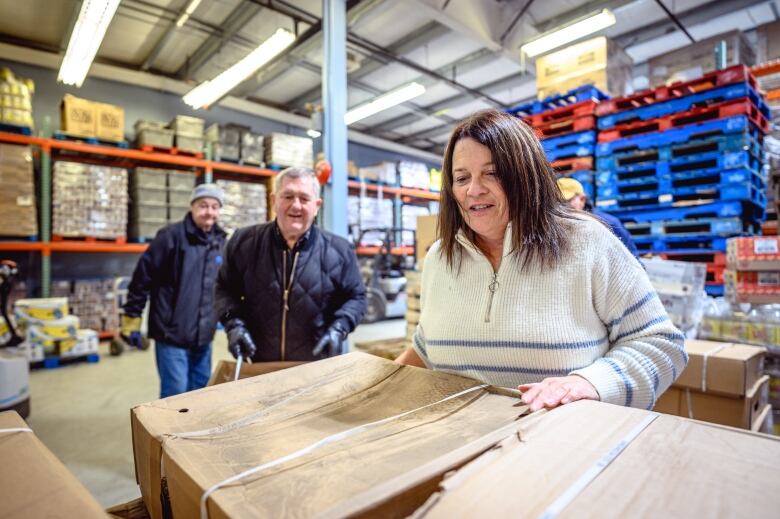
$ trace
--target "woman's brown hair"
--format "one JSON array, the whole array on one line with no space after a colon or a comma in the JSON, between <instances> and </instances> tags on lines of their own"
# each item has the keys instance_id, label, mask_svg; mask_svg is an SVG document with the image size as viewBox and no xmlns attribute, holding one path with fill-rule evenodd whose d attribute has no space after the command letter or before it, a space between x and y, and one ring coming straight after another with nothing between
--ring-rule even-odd
<instances>
[{"instance_id":1,"label":"woman's brown hair","mask_svg":"<svg viewBox=\"0 0 780 519\"><path fill-rule=\"evenodd\" d=\"M564 219L572 218L572 214L565 202L556 184L555 175L533 130L516 117L498 110L483 110L472 115L460 123L452 132L444 154L441 202L438 220L438 233L441 240L441 249L451 269L459 246L456 240L457 232L462 229L470 241L476 245L476 236L464 221L453 193L453 152L458 141L468 137L485 146L490 150L498 178L507 198L510 222L512 226L512 251L523 253L522 263L524 267L535 260L545 267L554 267L569 247Z\"/></svg>"}]
</instances>

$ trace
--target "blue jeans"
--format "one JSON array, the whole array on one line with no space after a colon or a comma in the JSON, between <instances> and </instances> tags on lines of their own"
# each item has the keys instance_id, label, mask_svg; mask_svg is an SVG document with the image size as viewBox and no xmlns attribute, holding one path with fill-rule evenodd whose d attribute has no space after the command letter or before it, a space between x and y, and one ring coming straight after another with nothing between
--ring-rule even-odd
<instances>
[{"instance_id":1,"label":"blue jeans","mask_svg":"<svg viewBox=\"0 0 780 519\"><path fill-rule=\"evenodd\" d=\"M183 348L155 341L156 361L161 384L160 397L163 398L205 387L210 376L211 368L211 343L195 348Z\"/></svg>"}]
</instances>

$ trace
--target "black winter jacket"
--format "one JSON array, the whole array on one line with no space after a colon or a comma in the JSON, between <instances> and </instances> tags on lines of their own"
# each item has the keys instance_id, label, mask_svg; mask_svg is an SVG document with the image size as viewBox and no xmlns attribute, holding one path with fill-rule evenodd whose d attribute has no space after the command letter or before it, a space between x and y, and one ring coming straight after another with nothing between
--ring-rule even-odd
<instances>
[{"instance_id":1,"label":"black winter jacket","mask_svg":"<svg viewBox=\"0 0 780 519\"><path fill-rule=\"evenodd\" d=\"M216 287L216 310L223 323L236 316L244 321L258 349L253 361L274 361L285 360L300 361L315 360L311 349L337 319L350 333L362 319L366 305L366 294L354 251L347 240L313 226L290 251L275 222L238 229L227 244L224 263L220 269ZM285 262L289 273L296 254L298 257L285 311L283 298L285 278L289 283L290 275L284 272Z\"/></svg>"},{"instance_id":2,"label":"black winter jacket","mask_svg":"<svg viewBox=\"0 0 780 519\"><path fill-rule=\"evenodd\" d=\"M217 315L214 310L214 286L218 271L223 259L222 254L227 233L215 225L208 234L197 227L189 212L182 222L169 225L159 231L137 264L129 288L124 310L127 315L140 316L146 303L147 297L151 297L149 319L149 337L167 344L188 348L203 346L212 341L217 323Z\"/></svg>"}]
</instances>

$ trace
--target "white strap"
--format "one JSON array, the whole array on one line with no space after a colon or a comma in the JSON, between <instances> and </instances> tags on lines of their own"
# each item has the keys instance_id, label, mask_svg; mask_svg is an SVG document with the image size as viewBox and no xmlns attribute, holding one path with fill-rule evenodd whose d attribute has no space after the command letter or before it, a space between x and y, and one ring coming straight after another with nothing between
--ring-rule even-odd
<instances>
[{"instance_id":1,"label":"white strap","mask_svg":"<svg viewBox=\"0 0 780 519\"><path fill-rule=\"evenodd\" d=\"M725 343L724 343L703 354L702 375L701 391L706 392L707 371L708 363L708 359L710 355L715 355L730 345Z\"/></svg>"},{"instance_id":2,"label":"white strap","mask_svg":"<svg viewBox=\"0 0 780 519\"><path fill-rule=\"evenodd\" d=\"M28 432L33 433L32 429L20 427L21 428L8 428L0 429L0 433L9 433L24 432Z\"/></svg>"},{"instance_id":3,"label":"white strap","mask_svg":"<svg viewBox=\"0 0 780 519\"><path fill-rule=\"evenodd\" d=\"M617 458L634 439L658 417L658 413L650 413L640 422L607 453L584 473L545 510L539 517L539 519L551 519L557 517L567 506L573 502L584 489L613 461Z\"/></svg>"},{"instance_id":4,"label":"white strap","mask_svg":"<svg viewBox=\"0 0 780 519\"><path fill-rule=\"evenodd\" d=\"M380 420L351 428L324 438L308 446L284 456L244 471L228 478L210 487L203 493L200 503L201 519L208 519L207 500L216 490L250 476L303 456L325 446L345 439L391 421L396 420L411 414L462 396L472 392L486 388L488 384L482 384L449 396L436 402Z\"/></svg>"},{"instance_id":5,"label":"white strap","mask_svg":"<svg viewBox=\"0 0 780 519\"><path fill-rule=\"evenodd\" d=\"M234 381L238 381L239 379L241 368L243 361L243 355L239 354L236 361L236 364L234 376Z\"/></svg>"},{"instance_id":6,"label":"white strap","mask_svg":"<svg viewBox=\"0 0 780 519\"><path fill-rule=\"evenodd\" d=\"M687 407L688 416L690 419L694 419L694 414L692 402L691 391L689 388L686 388L685 391Z\"/></svg>"}]
</instances>

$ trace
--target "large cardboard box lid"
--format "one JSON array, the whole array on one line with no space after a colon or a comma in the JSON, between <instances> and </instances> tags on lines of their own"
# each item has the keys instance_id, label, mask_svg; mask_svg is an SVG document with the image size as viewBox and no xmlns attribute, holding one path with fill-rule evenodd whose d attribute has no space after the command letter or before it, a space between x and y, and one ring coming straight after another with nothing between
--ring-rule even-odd
<instances>
[{"instance_id":1,"label":"large cardboard box lid","mask_svg":"<svg viewBox=\"0 0 780 519\"><path fill-rule=\"evenodd\" d=\"M97 125L96 116L96 110L93 102L88 100L79 98L69 94L65 94L61 103L61 130L71 135L86 137L95 137Z\"/></svg>"},{"instance_id":2,"label":"large cardboard box lid","mask_svg":"<svg viewBox=\"0 0 780 519\"><path fill-rule=\"evenodd\" d=\"M685 348L689 355L689 361L687 367L675 382L675 387L686 388L712 393L735 396L745 396L763 374L763 361L765 353L765 348L741 344L699 340L685 340Z\"/></svg>"},{"instance_id":3,"label":"large cardboard box lid","mask_svg":"<svg viewBox=\"0 0 780 519\"><path fill-rule=\"evenodd\" d=\"M32 432L0 432L0 517L7 519L52 518L107 518L102 508L87 490L43 444ZM27 428L27 424L15 411L0 412L0 429Z\"/></svg>"},{"instance_id":4,"label":"large cardboard box lid","mask_svg":"<svg viewBox=\"0 0 780 519\"><path fill-rule=\"evenodd\" d=\"M503 427L513 426L526 407L518 405L518 393L502 389L482 388L475 380L399 364L364 353L352 353L230 383L217 385L136 407L132 413L134 448L138 478L151 518L160 517L161 464L163 466L173 517L198 517L200 499L207 488L251 467L279 459L331 436L414 409L413 413L328 444L261 474L215 492L208 500L209 517L312 516L329 509L366 509L392 502L396 513L410 513L422 500L393 501L410 486L421 485L471 459L497 440L490 436ZM241 423L225 432L198 439L182 438L182 432L222 427L232 423ZM441 403L446 397L474 387L471 392Z\"/></svg>"},{"instance_id":5,"label":"large cardboard box lid","mask_svg":"<svg viewBox=\"0 0 780 519\"><path fill-rule=\"evenodd\" d=\"M304 361L280 361L274 362L242 363L241 369L239 375L239 379L243 379L270 373L299 365L305 363ZM208 382L208 386L234 381L235 374L236 362L228 360L220 360L213 372Z\"/></svg>"},{"instance_id":6,"label":"large cardboard box lid","mask_svg":"<svg viewBox=\"0 0 780 519\"><path fill-rule=\"evenodd\" d=\"M525 418L518 423L517 433L444 480L439 491L414 517L426 519L484 517L493 519L527 517L591 518L660 517L692 518L699 517L775 517L780 509L780 493L777 488L777 468L780 463L780 441L775 437L711 425L661 414L643 429L650 412L589 401L581 401ZM604 469L588 482L587 473L599 467ZM556 502L562 506L547 517L544 513ZM583 481L588 483L576 489L576 484ZM563 499L568 491L572 500Z\"/></svg>"}]
</instances>

